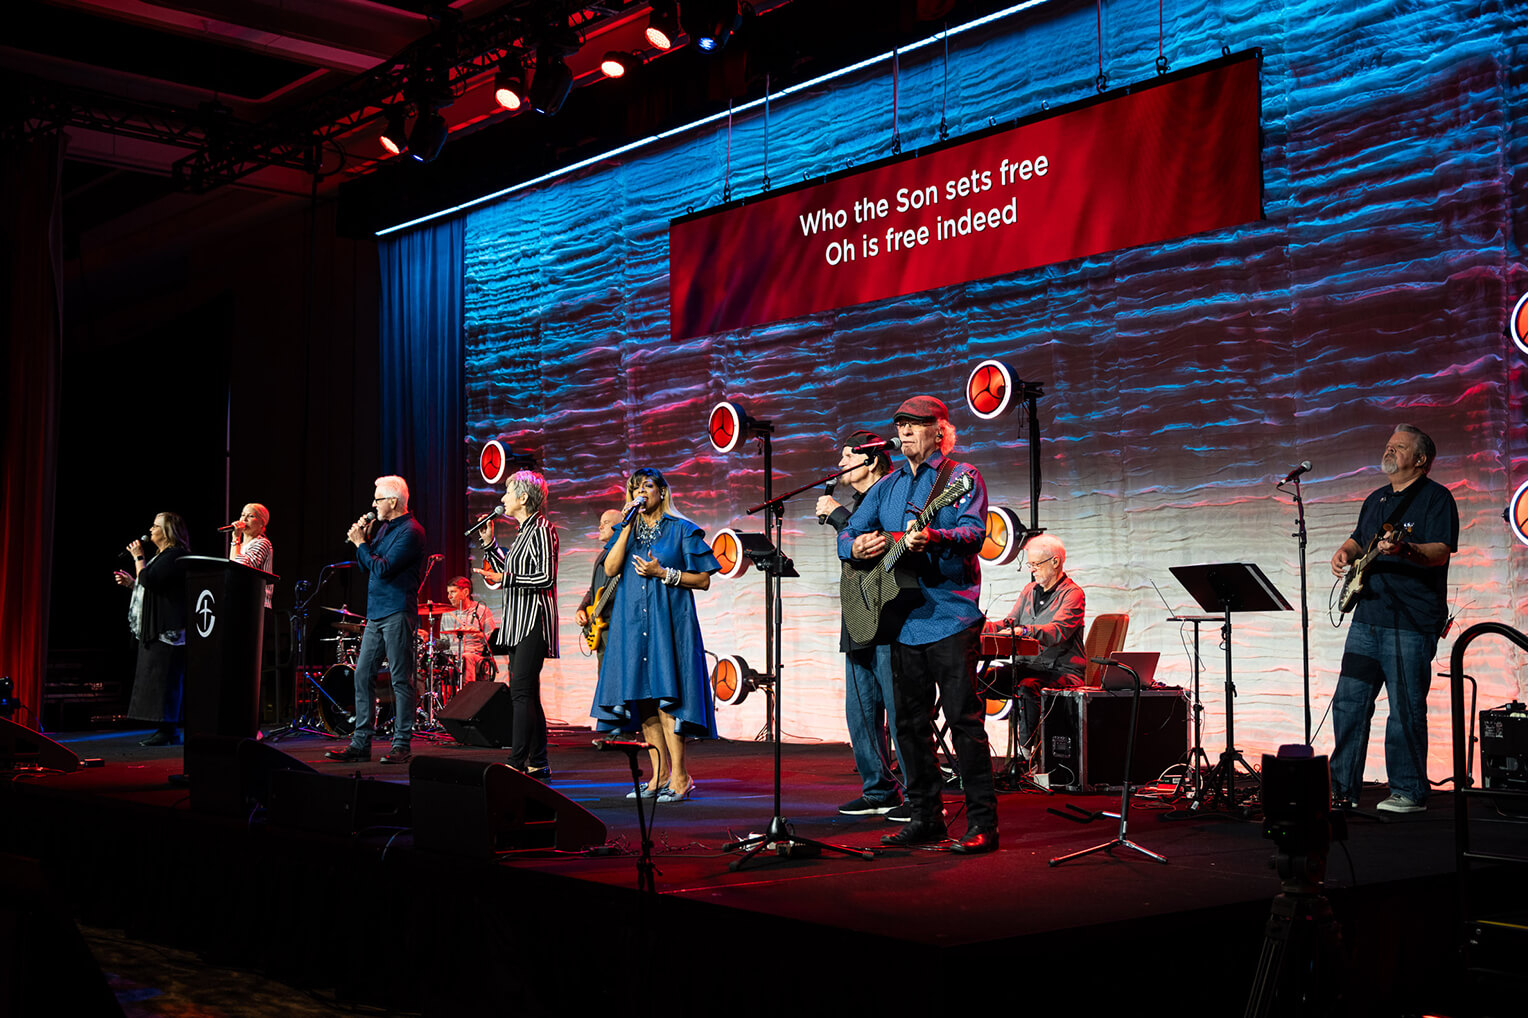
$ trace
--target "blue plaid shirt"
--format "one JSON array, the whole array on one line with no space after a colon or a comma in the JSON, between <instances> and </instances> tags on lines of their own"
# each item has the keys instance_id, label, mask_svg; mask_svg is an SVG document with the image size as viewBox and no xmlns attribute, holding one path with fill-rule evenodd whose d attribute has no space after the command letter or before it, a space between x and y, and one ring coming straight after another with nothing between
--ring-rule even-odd
<instances>
[{"instance_id":1,"label":"blue plaid shirt","mask_svg":"<svg viewBox=\"0 0 1528 1018\"><path fill-rule=\"evenodd\" d=\"M897 601L902 616L895 640L906 645L926 645L956 634L985 618L979 607L980 571L978 553L984 539L987 496L984 480L973 466L957 463L950 482L969 475L975 486L955 504L938 510L928 523L929 546L922 553L904 553L897 567L911 572L917 578L921 599L909 592ZM943 456L938 453L915 472L905 463L871 487L838 537L839 558L849 561L854 538L863 533L904 531L906 524L929 499ZM883 623L897 621L883 614Z\"/></svg>"}]
</instances>

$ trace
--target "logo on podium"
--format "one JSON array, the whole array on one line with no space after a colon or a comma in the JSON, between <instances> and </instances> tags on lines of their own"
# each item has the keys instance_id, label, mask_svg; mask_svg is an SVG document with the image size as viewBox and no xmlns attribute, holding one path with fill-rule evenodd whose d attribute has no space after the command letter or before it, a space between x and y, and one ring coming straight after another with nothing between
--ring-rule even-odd
<instances>
[{"instance_id":1,"label":"logo on podium","mask_svg":"<svg viewBox=\"0 0 1528 1018\"><path fill-rule=\"evenodd\" d=\"M211 591L204 588L198 596L194 612L198 619L197 632L203 638L208 637L213 630L216 622L215 601Z\"/></svg>"}]
</instances>

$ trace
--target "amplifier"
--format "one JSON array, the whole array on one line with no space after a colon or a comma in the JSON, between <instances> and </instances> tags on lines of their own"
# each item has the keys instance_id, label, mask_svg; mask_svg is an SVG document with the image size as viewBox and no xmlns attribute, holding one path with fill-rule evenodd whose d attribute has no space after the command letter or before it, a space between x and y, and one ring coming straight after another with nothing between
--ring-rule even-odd
<instances>
[{"instance_id":1,"label":"amplifier","mask_svg":"<svg viewBox=\"0 0 1528 1018\"><path fill-rule=\"evenodd\" d=\"M1503 707L1480 711L1480 748L1482 787L1487 789L1528 791L1528 708L1523 703L1515 701Z\"/></svg>"},{"instance_id":2,"label":"amplifier","mask_svg":"<svg viewBox=\"0 0 1528 1018\"><path fill-rule=\"evenodd\" d=\"M1072 792L1113 792L1122 789L1133 691L1093 689L1041 690L1041 770L1048 772L1050 788ZM1175 687L1158 687L1141 690L1131 781L1134 786L1148 783L1184 758L1188 749L1189 704L1185 691Z\"/></svg>"}]
</instances>

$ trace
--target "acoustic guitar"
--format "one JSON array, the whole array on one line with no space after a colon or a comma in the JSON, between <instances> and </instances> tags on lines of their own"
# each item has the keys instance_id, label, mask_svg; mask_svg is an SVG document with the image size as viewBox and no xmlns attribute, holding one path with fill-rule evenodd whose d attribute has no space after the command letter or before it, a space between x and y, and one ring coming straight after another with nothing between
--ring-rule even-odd
<instances>
[{"instance_id":1,"label":"acoustic guitar","mask_svg":"<svg viewBox=\"0 0 1528 1018\"><path fill-rule=\"evenodd\" d=\"M887 536L895 540L877 562L869 566L859 565L846 561L841 575L840 592L843 615L850 640L863 644L873 640L879 628L882 611L906 589L917 586L915 578L898 574L897 565L906 550L907 534L924 529L936 512L958 502L975 487L969 473L952 480L920 510L909 532Z\"/></svg>"}]
</instances>

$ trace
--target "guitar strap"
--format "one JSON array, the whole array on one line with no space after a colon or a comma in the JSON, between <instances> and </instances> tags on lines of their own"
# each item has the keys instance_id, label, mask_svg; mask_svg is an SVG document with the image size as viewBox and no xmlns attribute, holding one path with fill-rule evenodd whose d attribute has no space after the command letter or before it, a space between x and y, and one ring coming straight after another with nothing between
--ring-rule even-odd
<instances>
[{"instance_id":1,"label":"guitar strap","mask_svg":"<svg viewBox=\"0 0 1528 1018\"><path fill-rule=\"evenodd\" d=\"M1380 529L1382 533L1385 525L1396 526L1417 496L1427 479L1425 475L1421 480L1412 484L1406 491Z\"/></svg>"},{"instance_id":2,"label":"guitar strap","mask_svg":"<svg viewBox=\"0 0 1528 1018\"><path fill-rule=\"evenodd\" d=\"M957 465L953 460L945 457L937 471L934 484L926 501L919 511L919 515L939 495L949 482Z\"/></svg>"}]
</instances>

